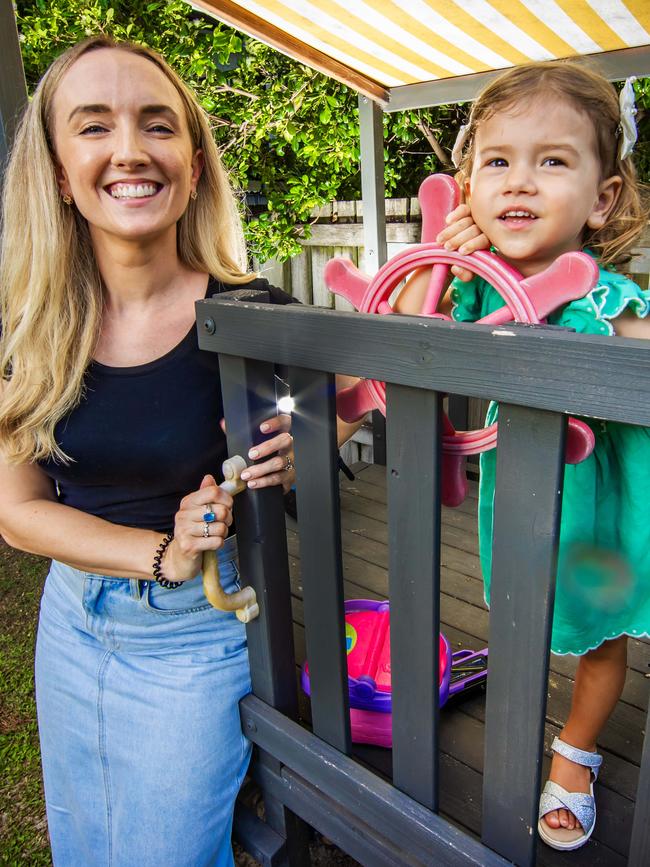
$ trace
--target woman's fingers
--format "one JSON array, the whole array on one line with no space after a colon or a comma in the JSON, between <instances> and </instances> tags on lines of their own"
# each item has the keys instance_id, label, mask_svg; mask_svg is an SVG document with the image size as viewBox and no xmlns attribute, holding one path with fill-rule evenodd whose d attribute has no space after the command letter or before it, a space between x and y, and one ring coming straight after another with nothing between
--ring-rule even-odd
<instances>
[{"instance_id":1,"label":"woman's fingers","mask_svg":"<svg viewBox=\"0 0 650 867\"><path fill-rule=\"evenodd\" d=\"M249 488L263 487L278 484L285 484L289 478L293 479L294 473L293 455L287 451L273 456L268 460L249 467L242 474L242 479L247 482Z\"/></svg>"},{"instance_id":2,"label":"woman's fingers","mask_svg":"<svg viewBox=\"0 0 650 867\"><path fill-rule=\"evenodd\" d=\"M276 431L289 431L291 428L291 415L286 413L281 413L264 421L260 426L260 432L267 434Z\"/></svg>"},{"instance_id":3,"label":"woman's fingers","mask_svg":"<svg viewBox=\"0 0 650 867\"><path fill-rule=\"evenodd\" d=\"M249 459L254 460L260 460L268 457L282 450L286 451L292 448L293 438L288 431L284 431L259 444L254 446L249 450L248 455ZM244 478L244 473L241 477Z\"/></svg>"},{"instance_id":4,"label":"woman's fingers","mask_svg":"<svg viewBox=\"0 0 650 867\"><path fill-rule=\"evenodd\" d=\"M203 487L203 481L200 489L187 495L181 502L179 511L190 510L195 510L200 507L210 505L222 505L231 511L233 504L233 499L231 495L218 486L212 476L208 476L204 478L210 478L212 482Z\"/></svg>"}]
</instances>

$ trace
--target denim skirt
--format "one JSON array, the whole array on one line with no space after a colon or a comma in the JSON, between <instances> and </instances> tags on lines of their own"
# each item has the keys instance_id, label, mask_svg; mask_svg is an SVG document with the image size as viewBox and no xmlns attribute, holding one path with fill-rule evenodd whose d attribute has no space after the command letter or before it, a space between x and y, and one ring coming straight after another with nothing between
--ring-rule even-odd
<instances>
[{"instance_id":1,"label":"denim skirt","mask_svg":"<svg viewBox=\"0 0 650 867\"><path fill-rule=\"evenodd\" d=\"M231 833L234 802L250 759L250 745L241 730L238 701L251 690L244 627L233 614L215 611L204 597L200 576L171 591L153 582L114 578L80 571L54 561L42 597L36 653L36 691L48 824L55 867L225 867L233 864ZM227 593L237 589L236 541L231 537L219 552L221 580Z\"/></svg>"}]
</instances>

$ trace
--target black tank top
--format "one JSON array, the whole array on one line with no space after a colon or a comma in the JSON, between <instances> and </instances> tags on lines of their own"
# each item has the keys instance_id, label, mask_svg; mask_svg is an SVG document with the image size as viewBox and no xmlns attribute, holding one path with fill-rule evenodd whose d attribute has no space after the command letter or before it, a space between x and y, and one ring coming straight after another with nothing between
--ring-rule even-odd
<instances>
[{"instance_id":1,"label":"black tank top","mask_svg":"<svg viewBox=\"0 0 650 867\"><path fill-rule=\"evenodd\" d=\"M199 351L195 325L182 341L167 354L149 363L135 367L115 368L94 361L89 365L85 379L86 391L81 403L56 426L56 441L73 461L66 465L48 459L39 465L55 481L60 502L117 524L168 532L173 528L173 518L183 497L198 487L204 475L210 472L221 482L221 464L226 458L226 439L219 425L223 412L217 353ZM239 288L269 290L271 303L290 304L293 298L261 278L239 286L225 285L210 277L206 297Z\"/></svg>"}]
</instances>

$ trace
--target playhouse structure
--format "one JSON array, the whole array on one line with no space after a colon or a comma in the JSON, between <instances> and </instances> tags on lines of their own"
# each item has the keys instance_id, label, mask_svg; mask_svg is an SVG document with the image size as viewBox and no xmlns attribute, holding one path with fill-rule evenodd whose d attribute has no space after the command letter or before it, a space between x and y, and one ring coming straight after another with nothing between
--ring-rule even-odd
<instances>
[{"instance_id":1,"label":"playhouse structure","mask_svg":"<svg viewBox=\"0 0 650 867\"><path fill-rule=\"evenodd\" d=\"M286 365L296 407L293 424L296 457L299 549L289 548L280 491L243 492L235 501L242 576L255 590L260 615L247 625L254 694L241 701L242 726L257 748L253 772L264 793L265 823L243 811L235 824L239 840L263 865L309 865L308 826L313 826L364 865L563 865L564 857L537 844L537 808L541 778L549 675L549 645L564 465L569 417L597 417L650 426L650 350L644 341L600 338L510 323L458 325L440 319L328 311L305 307L267 305L263 294L243 289L196 305L201 348L219 353L230 454L246 454L259 423L276 409L274 365ZM383 178L382 112L467 100L499 69L529 60L590 54L609 78L650 75L650 6L639 0L540 3L535 0L468 0L464 3L417 0L194 0L192 5L343 81L359 92L367 286L386 260ZM445 394L499 400L500 408L487 700L470 724L483 740L470 743L477 769L459 753L440 751L440 648L441 528ZM352 747L346 646L341 501L355 496L353 486L339 486L336 440L335 372L383 383L386 428L375 444L377 466L363 469L359 478L387 502L388 581L383 593L390 598L392 751ZM571 857L573 865L650 865L650 734L646 735L636 761L617 765L592 843ZM11 1L0 0L0 161L5 158L26 92ZM299 675L292 635L298 609L309 662L310 726L299 708ZM637 643L635 681L647 709L648 644Z\"/></svg>"}]
</instances>

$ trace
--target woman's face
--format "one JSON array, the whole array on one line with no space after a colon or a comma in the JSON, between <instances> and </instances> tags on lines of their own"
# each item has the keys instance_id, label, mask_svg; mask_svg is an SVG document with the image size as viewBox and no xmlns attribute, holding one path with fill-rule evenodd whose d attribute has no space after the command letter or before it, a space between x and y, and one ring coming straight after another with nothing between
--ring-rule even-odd
<instances>
[{"instance_id":1,"label":"woman's face","mask_svg":"<svg viewBox=\"0 0 650 867\"><path fill-rule=\"evenodd\" d=\"M202 152L193 147L181 98L172 84L153 62L123 50L104 48L83 55L70 67L58 86L53 103L54 143L57 160L57 177L62 195L69 195L88 222L94 245L110 239L146 244L176 235L176 224L187 207L191 191L195 189L202 169Z\"/></svg>"}]
</instances>

